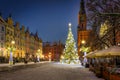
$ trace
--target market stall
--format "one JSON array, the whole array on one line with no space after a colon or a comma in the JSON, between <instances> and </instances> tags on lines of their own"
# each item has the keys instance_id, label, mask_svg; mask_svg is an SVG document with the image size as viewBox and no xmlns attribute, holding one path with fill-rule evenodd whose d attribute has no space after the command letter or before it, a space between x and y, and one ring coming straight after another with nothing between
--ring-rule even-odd
<instances>
[{"instance_id":1,"label":"market stall","mask_svg":"<svg viewBox=\"0 0 120 80\"><path fill-rule=\"evenodd\" d=\"M96 75L96 76L105 78L107 80L120 80L120 47L116 46L112 46L114 47L111 47L107 49L102 50L92 53L88 53L90 54L86 55L86 57L92 59L90 60L94 60L94 66L92 68Z\"/></svg>"}]
</instances>

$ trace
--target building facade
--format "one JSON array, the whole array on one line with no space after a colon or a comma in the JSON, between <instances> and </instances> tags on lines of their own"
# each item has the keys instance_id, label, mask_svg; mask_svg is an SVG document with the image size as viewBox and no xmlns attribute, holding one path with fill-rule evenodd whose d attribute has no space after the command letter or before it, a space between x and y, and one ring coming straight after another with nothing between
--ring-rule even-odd
<instances>
[{"instance_id":1,"label":"building facade","mask_svg":"<svg viewBox=\"0 0 120 80\"><path fill-rule=\"evenodd\" d=\"M41 58L41 55L43 58L42 51L42 39L38 37L38 33L37 32L34 34L30 32L28 28L26 30L25 27L22 25L21 27L18 21L17 23L16 21L15 25L13 19L12 21L12 17L10 14L5 21L2 17L1 15L0 18L0 63L1 61L1 56L4 57L4 61L7 62L9 62L10 52L12 49L13 59L14 59L18 62L20 62L24 60L26 58L31 59L29 58L33 59L34 57ZM14 44L11 43L14 41Z\"/></svg>"},{"instance_id":2,"label":"building facade","mask_svg":"<svg viewBox=\"0 0 120 80\"><path fill-rule=\"evenodd\" d=\"M18 59L21 58L21 53L20 42L21 44L20 39L21 37L19 36L21 35L20 32L20 25L17 21L14 27L14 37L15 43L14 47L15 47L14 57L16 58L17 56Z\"/></svg>"},{"instance_id":3,"label":"building facade","mask_svg":"<svg viewBox=\"0 0 120 80\"><path fill-rule=\"evenodd\" d=\"M85 44L87 44L90 32L91 32L91 30L87 30L87 18L84 4L84 0L81 0L80 5L80 10L78 16L78 21L77 34L77 39L78 53L81 58L83 55L80 51L82 50L80 50L83 45ZM83 41L83 44L82 43Z\"/></svg>"},{"instance_id":4,"label":"building facade","mask_svg":"<svg viewBox=\"0 0 120 80\"><path fill-rule=\"evenodd\" d=\"M64 46L59 40L58 44L57 42L54 42L52 46L53 46L54 59L55 61L59 61L62 54L63 54Z\"/></svg>"},{"instance_id":5,"label":"building facade","mask_svg":"<svg viewBox=\"0 0 120 80\"><path fill-rule=\"evenodd\" d=\"M6 56L5 57L9 60L10 53L10 49L13 45L10 43L15 40L14 35L14 23L10 14L6 21L7 25L5 27L5 44L6 52ZM14 56L14 53L13 54Z\"/></svg>"},{"instance_id":6,"label":"building facade","mask_svg":"<svg viewBox=\"0 0 120 80\"><path fill-rule=\"evenodd\" d=\"M24 56L27 56L30 52L30 32L28 27L25 32L25 49L26 55Z\"/></svg>"},{"instance_id":7,"label":"building facade","mask_svg":"<svg viewBox=\"0 0 120 80\"><path fill-rule=\"evenodd\" d=\"M35 58L42 58L42 51L43 53L42 48L42 39L38 37L38 33L37 32L34 34L29 32L29 28L27 28L25 32L25 57L27 57L30 61L34 59Z\"/></svg>"},{"instance_id":8,"label":"building facade","mask_svg":"<svg viewBox=\"0 0 120 80\"><path fill-rule=\"evenodd\" d=\"M45 60L49 60L49 57L51 57L51 60L58 61L60 60L60 57L63 52L64 46L60 41L58 42L51 43L49 42L44 42L43 45L43 53Z\"/></svg>"},{"instance_id":9,"label":"building facade","mask_svg":"<svg viewBox=\"0 0 120 80\"><path fill-rule=\"evenodd\" d=\"M21 56L19 57L24 58L25 56L25 52L26 54L25 49L25 43L26 45L25 40L25 28L22 24L22 27L20 29L20 44L21 54L20 52Z\"/></svg>"},{"instance_id":10,"label":"building facade","mask_svg":"<svg viewBox=\"0 0 120 80\"><path fill-rule=\"evenodd\" d=\"M54 54L52 53L53 51L51 50L53 50L51 46L51 43L49 42L44 42L43 45L43 52L44 58L45 60L49 60L49 55L51 52L52 54L51 53L52 57Z\"/></svg>"},{"instance_id":11,"label":"building facade","mask_svg":"<svg viewBox=\"0 0 120 80\"><path fill-rule=\"evenodd\" d=\"M0 14L0 57L6 56L5 55L5 29L6 23Z\"/></svg>"}]
</instances>

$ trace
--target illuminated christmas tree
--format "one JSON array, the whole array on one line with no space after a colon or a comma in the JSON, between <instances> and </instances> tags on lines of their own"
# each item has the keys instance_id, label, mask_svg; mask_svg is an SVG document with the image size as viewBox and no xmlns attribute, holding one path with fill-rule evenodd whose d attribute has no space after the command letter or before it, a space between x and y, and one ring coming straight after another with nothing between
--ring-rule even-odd
<instances>
[{"instance_id":1,"label":"illuminated christmas tree","mask_svg":"<svg viewBox=\"0 0 120 80\"><path fill-rule=\"evenodd\" d=\"M74 64L78 64L79 62L79 57L77 53L76 43L75 42L72 32L71 27L71 23L69 23L69 28L68 35L65 46L63 53L62 57L61 55L61 60L60 61L61 63Z\"/></svg>"}]
</instances>

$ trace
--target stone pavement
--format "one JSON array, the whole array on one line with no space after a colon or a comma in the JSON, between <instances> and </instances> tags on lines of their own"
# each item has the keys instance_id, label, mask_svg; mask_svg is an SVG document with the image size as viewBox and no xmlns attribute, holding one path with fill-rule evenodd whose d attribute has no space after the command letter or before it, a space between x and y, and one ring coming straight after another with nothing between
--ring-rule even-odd
<instances>
[{"instance_id":1,"label":"stone pavement","mask_svg":"<svg viewBox=\"0 0 120 80\"><path fill-rule=\"evenodd\" d=\"M26 67L30 67L36 65L38 65L44 63L48 63L50 61L44 61L40 62L35 62L37 63L31 62L26 63L28 64L22 63L16 63L13 65L12 66L8 63L6 63L0 64L0 71L8 71L12 69L16 69L20 68L18 69L22 68L21 69Z\"/></svg>"},{"instance_id":2,"label":"stone pavement","mask_svg":"<svg viewBox=\"0 0 120 80\"><path fill-rule=\"evenodd\" d=\"M67 64L53 63L48 63L46 64L45 64L41 66L33 68L29 68L17 70L15 71L5 72L1 72L0 75L0 80L103 80L105 79L97 78L93 72L89 71L89 69L87 68L82 67L84 66L78 65L71 65Z\"/></svg>"}]
</instances>

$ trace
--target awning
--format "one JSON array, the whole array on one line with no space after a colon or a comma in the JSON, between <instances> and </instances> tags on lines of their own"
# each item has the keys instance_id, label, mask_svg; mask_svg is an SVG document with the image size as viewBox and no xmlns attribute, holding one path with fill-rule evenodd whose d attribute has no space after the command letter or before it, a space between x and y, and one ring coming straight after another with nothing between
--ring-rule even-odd
<instances>
[{"instance_id":1,"label":"awning","mask_svg":"<svg viewBox=\"0 0 120 80\"><path fill-rule=\"evenodd\" d=\"M94 55L95 52L91 52L89 53L84 57L90 58L94 58L95 57L95 53Z\"/></svg>"},{"instance_id":2,"label":"awning","mask_svg":"<svg viewBox=\"0 0 120 80\"><path fill-rule=\"evenodd\" d=\"M111 56L120 56L120 47L116 46L113 46L107 49L102 50L95 53L95 56L98 57Z\"/></svg>"}]
</instances>

